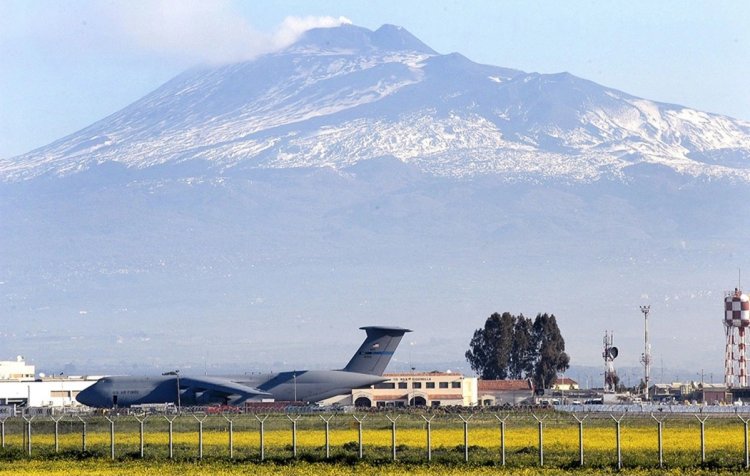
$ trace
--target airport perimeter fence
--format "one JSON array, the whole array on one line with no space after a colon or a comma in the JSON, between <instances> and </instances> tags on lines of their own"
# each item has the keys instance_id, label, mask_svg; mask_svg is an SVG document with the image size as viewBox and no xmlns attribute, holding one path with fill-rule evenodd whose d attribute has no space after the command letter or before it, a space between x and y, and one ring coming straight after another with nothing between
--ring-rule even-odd
<instances>
[{"instance_id":1,"label":"airport perimeter fence","mask_svg":"<svg viewBox=\"0 0 750 476\"><path fill-rule=\"evenodd\" d=\"M748 439L750 413L736 408L729 412L671 412L651 413L632 411L563 412L538 408L531 411L394 410L365 412L275 413L251 414L188 412L177 414L100 414L26 415L0 419L0 459L66 457L74 458L93 457L112 459L235 459L257 462L289 462L299 458L308 461L387 461L472 463L496 466L611 467L696 467L750 469L750 450Z\"/></svg>"}]
</instances>

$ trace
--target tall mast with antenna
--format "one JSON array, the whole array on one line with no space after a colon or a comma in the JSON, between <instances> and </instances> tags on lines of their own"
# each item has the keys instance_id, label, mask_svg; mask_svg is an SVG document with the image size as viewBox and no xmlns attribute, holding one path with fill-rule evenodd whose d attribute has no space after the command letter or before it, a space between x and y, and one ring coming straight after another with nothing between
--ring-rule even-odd
<instances>
[{"instance_id":1,"label":"tall mast with antenna","mask_svg":"<svg viewBox=\"0 0 750 476\"><path fill-rule=\"evenodd\" d=\"M648 315L650 311L650 305L643 305L639 307L644 316L644 352L641 359L644 366L644 382L645 386L644 393L645 399L648 400L648 393L650 377L651 351L648 334Z\"/></svg>"}]
</instances>

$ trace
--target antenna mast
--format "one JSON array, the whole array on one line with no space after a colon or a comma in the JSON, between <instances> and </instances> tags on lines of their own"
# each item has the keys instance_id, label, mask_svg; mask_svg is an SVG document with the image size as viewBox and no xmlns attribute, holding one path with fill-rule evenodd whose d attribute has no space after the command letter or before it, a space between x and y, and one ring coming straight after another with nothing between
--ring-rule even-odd
<instances>
[{"instance_id":1,"label":"antenna mast","mask_svg":"<svg viewBox=\"0 0 750 476\"><path fill-rule=\"evenodd\" d=\"M604 392L616 392L618 380L613 363L618 354L618 349L613 346L613 332L609 332L605 331L603 342L604 346L603 356L605 365L604 378Z\"/></svg>"},{"instance_id":2,"label":"antenna mast","mask_svg":"<svg viewBox=\"0 0 750 476\"><path fill-rule=\"evenodd\" d=\"M644 366L644 382L645 386L644 393L645 400L648 400L648 393L650 377L651 351L648 334L648 315L650 311L650 305L643 305L639 307L644 316L644 351L641 360Z\"/></svg>"}]
</instances>

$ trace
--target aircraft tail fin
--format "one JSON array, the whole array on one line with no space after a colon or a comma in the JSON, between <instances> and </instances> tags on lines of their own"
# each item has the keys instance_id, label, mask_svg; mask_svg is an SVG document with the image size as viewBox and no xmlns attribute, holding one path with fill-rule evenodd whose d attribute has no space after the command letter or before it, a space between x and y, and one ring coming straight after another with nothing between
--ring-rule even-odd
<instances>
[{"instance_id":1,"label":"aircraft tail fin","mask_svg":"<svg viewBox=\"0 0 750 476\"><path fill-rule=\"evenodd\" d=\"M412 330L396 327L391 327L369 326L360 328L366 331L367 335L365 340L346 366L343 371L362 373L374 375L382 375L386 367L390 361L404 334Z\"/></svg>"}]
</instances>

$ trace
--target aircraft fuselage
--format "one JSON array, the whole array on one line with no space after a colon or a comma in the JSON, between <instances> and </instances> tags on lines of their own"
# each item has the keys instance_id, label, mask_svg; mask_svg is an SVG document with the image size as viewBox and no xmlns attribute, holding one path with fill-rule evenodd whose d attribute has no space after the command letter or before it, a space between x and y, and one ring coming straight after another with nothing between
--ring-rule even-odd
<instances>
[{"instance_id":1,"label":"aircraft fuselage","mask_svg":"<svg viewBox=\"0 0 750 476\"><path fill-rule=\"evenodd\" d=\"M77 395L76 399L84 405L101 408L128 407L133 405L171 403L183 406L217 404L239 405L247 401L275 400L282 401L315 402L339 395L345 395L353 389L366 387L387 380L382 374L404 334L410 330L398 327L369 326L360 328L368 332L365 340L346 366L341 370L291 371L267 374L253 374L236 377L195 377L183 376L176 373L154 377L106 376Z\"/></svg>"},{"instance_id":2,"label":"aircraft fuselage","mask_svg":"<svg viewBox=\"0 0 750 476\"><path fill-rule=\"evenodd\" d=\"M128 407L133 405L171 403L187 406L218 404L234 404L233 399L207 385L204 377L179 377L179 399L177 390L178 382L177 376L142 377L119 376L105 377L83 391L77 397L78 401L86 405L99 408ZM264 392L242 399L242 402L264 400L313 402L348 393L354 388L366 387L387 380L380 376L348 372L337 370L327 371L298 371L269 374L246 375L232 378L212 377L211 381L227 381L237 385L246 386L249 392L253 389Z\"/></svg>"}]
</instances>

